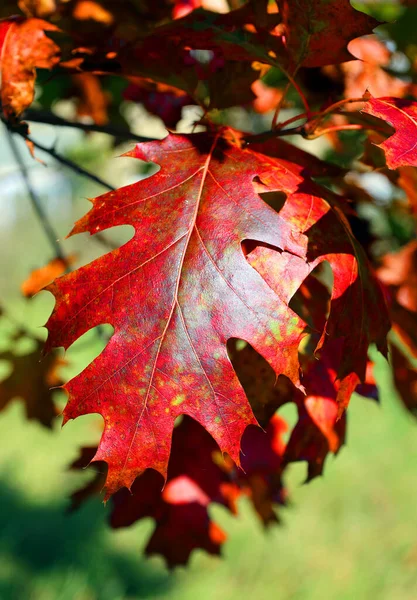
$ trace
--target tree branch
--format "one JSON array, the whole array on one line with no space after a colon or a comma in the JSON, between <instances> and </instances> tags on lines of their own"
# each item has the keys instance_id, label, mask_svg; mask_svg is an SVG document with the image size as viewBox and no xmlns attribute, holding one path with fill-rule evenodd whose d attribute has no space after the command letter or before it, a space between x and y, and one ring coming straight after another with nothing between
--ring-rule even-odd
<instances>
[{"instance_id":1,"label":"tree branch","mask_svg":"<svg viewBox=\"0 0 417 600\"><path fill-rule=\"evenodd\" d=\"M31 201L32 205L47 238L57 257L67 264L67 260L58 239L58 237L43 208L42 204L30 181L28 170L23 160L18 147L13 137L12 133L8 129L7 133L10 146L16 162L18 166L26 187L28 195Z\"/></svg>"},{"instance_id":2,"label":"tree branch","mask_svg":"<svg viewBox=\"0 0 417 600\"><path fill-rule=\"evenodd\" d=\"M31 138L26 134L24 137L30 144L48 154L58 162L80 175L85 177L104 187L110 191L114 191L116 189L114 187L106 182L96 175L85 169L73 161L67 158L56 152L54 148L49 148L37 142Z\"/></svg>"},{"instance_id":3,"label":"tree branch","mask_svg":"<svg viewBox=\"0 0 417 600\"><path fill-rule=\"evenodd\" d=\"M154 139L138 135L127 129L120 129L111 125L106 125L88 124L66 120L58 116L51 112L31 109L27 109L24 114L24 119L33 122L48 124L55 126L79 129L85 132L97 132L104 133L108 135L126 140L133 140L137 142L143 142L154 141Z\"/></svg>"},{"instance_id":4,"label":"tree branch","mask_svg":"<svg viewBox=\"0 0 417 600\"><path fill-rule=\"evenodd\" d=\"M2 122L10 133L15 133L19 135L28 142L28 144L48 154L58 162L80 175L85 177L113 192L115 188L94 174L79 165L73 161L61 155L53 148L49 148L29 137L27 124L21 122L16 126L11 123L2 115L0 115Z\"/></svg>"}]
</instances>

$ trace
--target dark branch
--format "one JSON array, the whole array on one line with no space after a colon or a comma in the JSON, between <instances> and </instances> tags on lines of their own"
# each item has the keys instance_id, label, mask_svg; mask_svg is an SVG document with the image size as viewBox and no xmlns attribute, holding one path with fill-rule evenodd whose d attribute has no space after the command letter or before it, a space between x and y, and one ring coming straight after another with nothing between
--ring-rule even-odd
<instances>
[{"instance_id":1,"label":"dark branch","mask_svg":"<svg viewBox=\"0 0 417 600\"><path fill-rule=\"evenodd\" d=\"M103 133L125 140L132 140L138 142L154 141L155 139L137 135L129 130L115 127L111 125L106 125L88 124L66 120L50 112L31 109L27 109L24 114L24 119L33 122L48 124L55 126L73 128L79 129L85 132L98 132Z\"/></svg>"},{"instance_id":2,"label":"dark branch","mask_svg":"<svg viewBox=\"0 0 417 600\"><path fill-rule=\"evenodd\" d=\"M296 127L285 129L275 129L264 132L259 134L249 135L244 138L245 144L261 143L267 141L272 138L289 136L292 135L300 135L306 137L305 123L303 125Z\"/></svg>"},{"instance_id":3,"label":"dark branch","mask_svg":"<svg viewBox=\"0 0 417 600\"><path fill-rule=\"evenodd\" d=\"M58 162L80 175L90 179L99 185L106 188L111 191L114 191L115 188L94 174L80 166L78 164L56 152L54 148L49 148L43 145L26 135L22 136L31 144L36 148L48 154Z\"/></svg>"},{"instance_id":4,"label":"dark branch","mask_svg":"<svg viewBox=\"0 0 417 600\"><path fill-rule=\"evenodd\" d=\"M58 237L43 208L41 202L30 181L28 170L23 160L18 147L13 137L12 133L8 129L8 138L11 149L25 184L29 198L31 199L32 205L44 230L45 234L57 257L63 260L65 264L67 264L67 260L59 242L58 241Z\"/></svg>"},{"instance_id":5,"label":"dark branch","mask_svg":"<svg viewBox=\"0 0 417 600\"><path fill-rule=\"evenodd\" d=\"M9 132L18 134L32 146L48 154L58 162L80 175L86 177L113 192L115 188L94 174L80 166L76 163L60 154L53 148L49 148L34 140L29 136L27 123L19 122L17 125L10 122L2 115L0 115L1 120Z\"/></svg>"}]
</instances>

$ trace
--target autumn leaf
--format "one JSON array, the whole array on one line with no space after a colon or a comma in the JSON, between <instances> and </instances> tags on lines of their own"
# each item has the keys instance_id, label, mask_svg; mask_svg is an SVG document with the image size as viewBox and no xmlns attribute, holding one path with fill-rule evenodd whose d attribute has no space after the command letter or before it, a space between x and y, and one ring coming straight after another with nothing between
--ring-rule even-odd
<instances>
[{"instance_id":1,"label":"autumn leaf","mask_svg":"<svg viewBox=\"0 0 417 600\"><path fill-rule=\"evenodd\" d=\"M289 0L277 0L283 24L285 28L285 45L290 57L291 64L297 68L301 65L305 67L320 67L325 65L342 63L353 58L348 49L348 43L353 39L370 33L379 24L377 20L353 8L349 0L299 0L293 3Z\"/></svg>"},{"instance_id":2,"label":"autumn leaf","mask_svg":"<svg viewBox=\"0 0 417 600\"><path fill-rule=\"evenodd\" d=\"M417 168L413 167L401 167L398 171L399 176L397 181L397 185L402 188L406 196L411 210L414 215L417 216Z\"/></svg>"},{"instance_id":3,"label":"autumn leaf","mask_svg":"<svg viewBox=\"0 0 417 600\"><path fill-rule=\"evenodd\" d=\"M242 444L242 469L237 472L235 476L242 491L249 495L254 508L265 526L278 521L276 506L286 504L287 494L282 478L284 467L283 457L285 453L286 447L283 436L288 431L288 424L276 413L270 420L265 431L252 427L248 428L243 437Z\"/></svg>"},{"instance_id":4,"label":"autumn leaf","mask_svg":"<svg viewBox=\"0 0 417 600\"><path fill-rule=\"evenodd\" d=\"M378 146L385 152L387 166L391 169L408 166L417 166L417 102L403 99L389 97L381 98L374 98L368 93L366 96L366 103L362 111L389 123L395 129L395 133Z\"/></svg>"},{"instance_id":5,"label":"autumn leaf","mask_svg":"<svg viewBox=\"0 0 417 600\"><path fill-rule=\"evenodd\" d=\"M281 38L275 31L279 21L278 14L269 14L266 9L267 3L252 0L235 10L223 14L200 8L181 18L156 27L147 35L143 36L132 49L120 49L119 59L126 74L146 77L184 90L196 100L202 102L197 84L199 80L209 87L210 107L223 108L237 104L250 102L256 97L249 88L260 75L253 67L254 61L284 68L288 60ZM198 50L209 50L214 55L208 64L203 64L190 55L191 49Z\"/></svg>"},{"instance_id":6,"label":"autumn leaf","mask_svg":"<svg viewBox=\"0 0 417 600\"><path fill-rule=\"evenodd\" d=\"M31 297L38 293L42 289L56 278L63 274L70 265L74 264L75 260L75 256L71 254L68 258L64 259L58 257L53 259L46 266L33 270L30 275L21 285L21 290L24 296Z\"/></svg>"},{"instance_id":7,"label":"autumn leaf","mask_svg":"<svg viewBox=\"0 0 417 600\"><path fill-rule=\"evenodd\" d=\"M11 372L0 384L0 412L14 399L19 398L24 403L27 419L35 420L45 426L50 428L57 413L53 400L53 392L51 388L60 386L62 381L57 372L58 367L64 363L54 352L42 359L42 343L38 341L35 345L35 349L27 354L19 355L10 350L1 352L0 359L10 365Z\"/></svg>"},{"instance_id":8,"label":"autumn leaf","mask_svg":"<svg viewBox=\"0 0 417 600\"><path fill-rule=\"evenodd\" d=\"M103 6L98 2L90 0L78 0L75 4L73 12L73 17L78 20L83 21L95 21L106 26L112 25L115 19L113 14L104 6Z\"/></svg>"},{"instance_id":9,"label":"autumn leaf","mask_svg":"<svg viewBox=\"0 0 417 600\"><path fill-rule=\"evenodd\" d=\"M266 525L274 519L273 503L285 503L285 492L282 482L282 476L287 465L292 462L306 461L308 465L308 481L322 473L325 459L329 452L336 454L344 441L346 418L345 412L339 419L340 398L345 405L354 391L357 379L351 376L344 380L338 380L337 373L343 349L342 343L334 341L325 348L319 361L309 353L302 355L304 393L296 389L286 377L275 378L272 369L250 346L232 352L233 364L241 380L258 420L266 426L267 436L261 431L251 427L245 432L242 442L242 467L244 471L239 470L235 476L243 489L247 488L257 511ZM288 429L284 421L279 422L279 409L286 403L296 404L299 415L298 421L291 433L286 447L280 436ZM256 498L263 498L262 510L258 511ZM313 280L310 276L307 281L310 288ZM278 415L273 416L278 409Z\"/></svg>"},{"instance_id":10,"label":"autumn leaf","mask_svg":"<svg viewBox=\"0 0 417 600\"><path fill-rule=\"evenodd\" d=\"M365 382L360 384L355 388L355 393L367 398L374 400L379 401L379 392L374 375L374 364L372 361L368 361L366 372Z\"/></svg>"},{"instance_id":11,"label":"autumn leaf","mask_svg":"<svg viewBox=\"0 0 417 600\"><path fill-rule=\"evenodd\" d=\"M37 68L51 69L59 60L59 49L53 41L45 35L45 31L57 31L56 27L48 22L38 19L16 19L9 24L1 49L0 64L2 81L1 86L1 99L3 112L8 119L17 119L21 114L33 101Z\"/></svg>"},{"instance_id":12,"label":"autumn leaf","mask_svg":"<svg viewBox=\"0 0 417 600\"><path fill-rule=\"evenodd\" d=\"M220 554L221 548L226 539L225 533L210 517L208 510L213 503L220 504L236 515L237 510L236 501L241 495L249 496L257 513L265 524L277 521L276 505L285 503L286 495L282 480L282 459L285 449L283 434L287 428L286 422L278 416L274 416L265 431L252 427L245 431L242 446L244 471L236 468L227 457L222 457L214 440L198 423L186 416L173 431L173 441L166 486L164 488L161 475L152 470L147 470L135 480L130 493L125 488L116 492L110 500L111 506L110 524L114 528L126 527L146 517L151 517L156 524L145 550L146 554L161 554L170 567L187 563L193 550L200 548L211 554ZM106 476L105 462L94 464L96 474L86 485L71 495L71 508L76 509L89 498L99 494ZM97 448L88 447L82 449L79 457L70 467L75 470L85 468L93 458Z\"/></svg>"},{"instance_id":13,"label":"autumn leaf","mask_svg":"<svg viewBox=\"0 0 417 600\"><path fill-rule=\"evenodd\" d=\"M163 554L169 567L187 563L191 552L196 548L201 548L211 554L219 554L226 537L222 529L209 517L208 508L213 501L226 504L222 494L222 486L227 480L227 475L213 460L212 456L216 449L216 444L209 434L192 419L184 418L183 422L173 431L173 450L170 461L167 485L162 489L163 480L159 473L149 469L134 482L131 493L124 489L115 494L112 500L113 507L110 522L113 528L124 527L147 516L155 519L155 528L145 550L146 554Z\"/></svg>"},{"instance_id":14,"label":"autumn leaf","mask_svg":"<svg viewBox=\"0 0 417 600\"><path fill-rule=\"evenodd\" d=\"M47 18L51 16L56 10L56 0L19 0L18 5L21 11L28 17Z\"/></svg>"},{"instance_id":15,"label":"autumn leaf","mask_svg":"<svg viewBox=\"0 0 417 600\"><path fill-rule=\"evenodd\" d=\"M381 266L377 272L378 278L390 290L389 307L393 328L413 356L417 356L417 278L416 274L417 256L417 241L412 241L397 252L386 254L383 258Z\"/></svg>"},{"instance_id":16,"label":"autumn leaf","mask_svg":"<svg viewBox=\"0 0 417 600\"><path fill-rule=\"evenodd\" d=\"M103 90L100 79L96 75L89 73L82 73L72 75L72 82L76 93L77 101L77 114L82 117L90 117L97 125L104 125L109 122L108 108L110 101L109 95Z\"/></svg>"},{"instance_id":17,"label":"autumn leaf","mask_svg":"<svg viewBox=\"0 0 417 600\"><path fill-rule=\"evenodd\" d=\"M257 113L264 114L275 109L283 97L283 90L266 85L261 79L257 79L252 84L251 88L256 97L253 101L252 107Z\"/></svg>"},{"instance_id":18,"label":"autumn leaf","mask_svg":"<svg viewBox=\"0 0 417 600\"><path fill-rule=\"evenodd\" d=\"M182 18L197 8L201 8L201 0L174 0L173 15L172 15L174 19Z\"/></svg>"},{"instance_id":19,"label":"autumn leaf","mask_svg":"<svg viewBox=\"0 0 417 600\"><path fill-rule=\"evenodd\" d=\"M307 263L298 257L287 253L278 253L270 248L259 246L248 255L248 259L254 267L277 293L282 294L281 282L284 277L287 282L285 302L289 302L306 277L319 265L326 261L330 264L333 274L333 288L331 297L330 312L316 350L324 350L327 343L331 343L334 338L343 340L344 351L337 372L338 378L355 377L364 382L367 362L367 349L370 343L375 343L382 353L387 353L386 338L390 326L383 294L363 250L355 239L343 211L339 199L325 190L304 180L300 175L304 170L299 166L292 165L287 161L282 162L294 171L293 175L298 184L294 193L288 196L279 213L284 219L295 227L301 222L303 233L309 238ZM360 312L355 313L358 320L356 327L352 327L347 315L351 314L352 306Z\"/></svg>"},{"instance_id":20,"label":"autumn leaf","mask_svg":"<svg viewBox=\"0 0 417 600\"><path fill-rule=\"evenodd\" d=\"M194 100L187 94L181 90L165 84L150 82L142 78L132 78L130 83L123 93L123 97L127 100L142 103L149 112L160 117L168 129L173 129L181 118L182 114L182 110L185 106L194 104Z\"/></svg>"},{"instance_id":21,"label":"autumn leaf","mask_svg":"<svg viewBox=\"0 0 417 600\"><path fill-rule=\"evenodd\" d=\"M253 178L266 179L265 187L270 190L288 189L297 184L277 160L235 147L216 137L199 134L194 136L170 136L163 141L139 145L129 156L160 163L162 169L149 179L96 198L92 211L77 223L71 234L88 231L92 234L116 225L133 224L136 232L132 240L119 249L68 275L62 277L46 288L56 296L56 306L47 324L49 332L47 347L60 346L67 348L86 331L102 323L112 323L115 332L103 353L79 376L66 385L70 400L64 412L64 421L91 412L99 412L105 420L105 430L95 459L108 462L107 496L123 486L129 487L140 472L150 467L166 475L173 424L179 414L188 414L202 424L213 436L222 450L239 463L240 438L247 425L257 423L227 355L226 342L232 337L245 339L267 359L277 374L286 374L297 386L299 381L298 347L304 326L301 320L247 262L241 248L244 238L255 239L301 256L305 255L305 238L260 200L253 187Z\"/></svg>"},{"instance_id":22,"label":"autumn leaf","mask_svg":"<svg viewBox=\"0 0 417 600\"><path fill-rule=\"evenodd\" d=\"M146 517L154 518L155 528L144 551L148 554L159 554L164 556L169 567L187 563L192 551L197 548L201 548L212 554L219 554L226 536L219 526L212 521L208 513L208 507L213 501L228 507L230 497L222 492L228 491L229 475L225 469L220 467L213 459L217 446L212 437L196 422L186 416L173 432L173 448L170 459L167 482L164 488L161 475L152 470L147 470L135 480L130 493L126 489L120 490L112 497L110 523L113 528L126 527ZM95 476L85 487L78 490L72 495L72 509L78 508L86 499L99 493L105 480L106 474L105 463L95 463ZM83 448L79 458L72 464L71 469L80 469L86 467L94 456L96 448Z\"/></svg>"},{"instance_id":23,"label":"autumn leaf","mask_svg":"<svg viewBox=\"0 0 417 600\"><path fill-rule=\"evenodd\" d=\"M385 96L388 94L398 97L402 97L412 91L412 84L394 76L387 71L389 67L392 57L392 53L385 44L374 35L360 38L353 40L349 46L349 51L359 60L351 60L341 65L341 68L344 74L345 90L345 97L350 98L361 97L366 89L375 97ZM349 104L345 107L349 111Z\"/></svg>"},{"instance_id":24,"label":"autumn leaf","mask_svg":"<svg viewBox=\"0 0 417 600\"><path fill-rule=\"evenodd\" d=\"M286 61L285 50L280 36L274 34L274 30L279 23L279 15L267 13L265 1L251 0L238 9L222 14L203 9L197 9L182 18L156 28L148 38L144 40L145 46L154 45L163 38L174 41L184 47L201 48L214 51L218 56L231 61L253 61L257 60L271 64L277 64L278 60Z\"/></svg>"},{"instance_id":25,"label":"autumn leaf","mask_svg":"<svg viewBox=\"0 0 417 600\"><path fill-rule=\"evenodd\" d=\"M288 442L283 459L284 463L289 463L303 461L307 462L307 482L323 474L325 460L330 450L336 453L344 443L346 430L346 412L338 421L336 402L320 397L310 403L309 410L299 402L298 407L299 411L297 423ZM314 427L315 421L321 423L321 428ZM326 433L322 433L325 428Z\"/></svg>"},{"instance_id":26,"label":"autumn leaf","mask_svg":"<svg viewBox=\"0 0 417 600\"><path fill-rule=\"evenodd\" d=\"M413 414L417 417L417 369L412 365L410 361L400 349L394 345L390 345L390 357L393 370L394 382L404 406Z\"/></svg>"}]
</instances>

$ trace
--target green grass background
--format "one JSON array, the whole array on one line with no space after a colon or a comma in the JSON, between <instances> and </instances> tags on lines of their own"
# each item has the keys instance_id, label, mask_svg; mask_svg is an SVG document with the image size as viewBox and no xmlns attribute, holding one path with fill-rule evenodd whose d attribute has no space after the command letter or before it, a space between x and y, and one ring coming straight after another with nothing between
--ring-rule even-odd
<instances>
[{"instance_id":1,"label":"green grass background","mask_svg":"<svg viewBox=\"0 0 417 600\"><path fill-rule=\"evenodd\" d=\"M265 532L245 501L241 501L237 519L220 507L213 508L213 515L229 536L221 559L196 551L188 567L168 572L161 557L144 558L142 552L153 526L149 519L125 530L111 531L106 524L109 512L98 499L88 502L77 513L67 514L68 495L91 474L69 472L67 466L77 456L78 446L98 440L97 417L84 417L60 429L59 421L51 432L34 423L27 423L18 399L0 416L0 600L131 600L143 598L194 600L255 598L259 600L417 600L417 422L405 412L396 396L384 359L377 359L377 374L381 389L381 405L355 396L349 411L348 444L336 459L330 458L323 478L301 486L306 466L294 464L287 479L292 505L280 511L283 523ZM10 317L38 334L54 303L49 295L43 292L29 304L19 297L19 283L31 269L42 265L52 256L23 189L17 185L14 171L3 144L2 194L0 205L3 216L0 245L2 267L0 277L2 300ZM75 217L82 215L88 207L84 197L99 193L100 189L81 187L78 180L68 181L62 173L31 163L32 179L61 238L68 232ZM67 354L69 364L63 376L74 375L101 350L92 332L74 345ZM118 161L107 162L112 154L99 139L99 171L114 183L131 179L138 175L132 172L120 174ZM85 235L63 242L67 252L78 251L81 264L104 251ZM14 325L5 318L0 325L0 345L8 346ZM83 165L95 155L93 136L83 147ZM20 352L28 351L30 341L21 344ZM114 234L126 239L130 233Z\"/></svg>"}]
</instances>

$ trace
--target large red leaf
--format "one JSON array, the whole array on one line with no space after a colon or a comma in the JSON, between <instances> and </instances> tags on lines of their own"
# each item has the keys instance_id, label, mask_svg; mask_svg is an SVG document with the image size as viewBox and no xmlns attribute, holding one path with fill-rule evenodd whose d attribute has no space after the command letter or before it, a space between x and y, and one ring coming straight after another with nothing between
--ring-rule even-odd
<instances>
[{"instance_id":1,"label":"large red leaf","mask_svg":"<svg viewBox=\"0 0 417 600\"><path fill-rule=\"evenodd\" d=\"M305 323L287 307L287 282L282 281L282 295L275 294L245 258L240 246L245 239L253 239L301 256L305 255L305 239L260 199L254 189L254 178L264 182L263 189L294 192L299 182L280 161L246 150L242 150L206 133L193 136L170 136L163 141L139 145L129 156L160 163L162 169L149 179L101 196L93 201L93 209L75 225L72 234L88 231L93 234L116 225L133 224L136 234L127 244L75 272L58 279L47 288L56 296L56 306L47 324L49 331L47 347L60 346L67 348L88 329L103 323L112 323L115 332L105 350L89 367L65 386L70 398L64 413L64 421L83 414L98 412L104 417L105 429L95 460L106 460L109 466L106 489L108 495L123 486L130 487L136 476L149 466L166 475L173 426L177 415L187 414L202 424L213 436L222 450L239 463L240 438L247 425L256 422L249 404L228 358L225 342L232 337L245 339L269 362L277 374L285 374L297 385L299 376L298 347Z\"/></svg>"},{"instance_id":2,"label":"large red leaf","mask_svg":"<svg viewBox=\"0 0 417 600\"><path fill-rule=\"evenodd\" d=\"M381 98L374 98L368 93L366 103L362 111L375 117L379 118L393 126L397 131L385 141L378 145L383 149L385 153L387 165L390 169L395 169L406 166L417 166L417 102L403 99L389 97Z\"/></svg>"}]
</instances>

